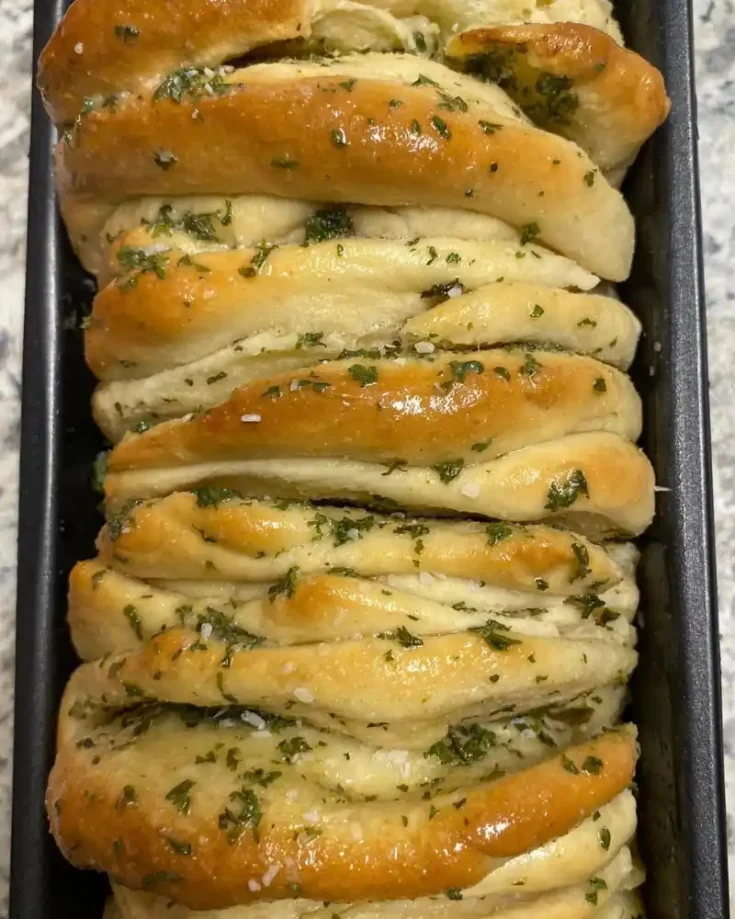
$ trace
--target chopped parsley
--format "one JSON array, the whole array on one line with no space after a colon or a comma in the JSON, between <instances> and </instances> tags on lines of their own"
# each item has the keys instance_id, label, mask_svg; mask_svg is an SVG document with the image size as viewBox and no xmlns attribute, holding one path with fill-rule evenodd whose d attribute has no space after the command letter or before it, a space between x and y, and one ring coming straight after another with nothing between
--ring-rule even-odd
<instances>
[{"instance_id":1,"label":"chopped parsley","mask_svg":"<svg viewBox=\"0 0 735 919\"><path fill-rule=\"evenodd\" d=\"M483 759L492 747L496 746L496 734L491 730L487 729L476 723L468 725L459 724L450 726L445 737L431 746L425 753L424 757L435 756L443 765L466 765Z\"/></svg>"},{"instance_id":2,"label":"chopped parsley","mask_svg":"<svg viewBox=\"0 0 735 919\"><path fill-rule=\"evenodd\" d=\"M443 483L447 484L459 476L464 466L464 459L457 459L434 465L431 468L435 470Z\"/></svg>"},{"instance_id":3,"label":"chopped parsley","mask_svg":"<svg viewBox=\"0 0 735 919\"><path fill-rule=\"evenodd\" d=\"M188 816L191 805L191 797L190 793L196 782L193 780L185 780L175 786L165 795L165 799L174 805L177 810L184 815Z\"/></svg>"},{"instance_id":4,"label":"chopped parsley","mask_svg":"<svg viewBox=\"0 0 735 919\"><path fill-rule=\"evenodd\" d=\"M282 741L278 744L278 748L285 762L292 764L301 753L309 752L312 748L304 738L300 736L296 736Z\"/></svg>"},{"instance_id":5,"label":"chopped parsley","mask_svg":"<svg viewBox=\"0 0 735 919\"><path fill-rule=\"evenodd\" d=\"M495 546L512 535L513 531L512 527L505 523L499 522L486 525L485 531L487 535L487 543L491 546Z\"/></svg>"},{"instance_id":6,"label":"chopped parsley","mask_svg":"<svg viewBox=\"0 0 735 919\"><path fill-rule=\"evenodd\" d=\"M493 619L488 619L485 625L470 628L469 631L478 635L492 648L499 651L506 651L513 645L522 644L519 640L512 638L504 633L509 631L509 628Z\"/></svg>"},{"instance_id":7,"label":"chopped parsley","mask_svg":"<svg viewBox=\"0 0 735 919\"><path fill-rule=\"evenodd\" d=\"M587 549L584 545L572 542L572 550L575 556L577 563L577 567L575 573L570 579L570 584L577 580L583 579L590 573L589 560L589 553Z\"/></svg>"},{"instance_id":8,"label":"chopped parsley","mask_svg":"<svg viewBox=\"0 0 735 919\"><path fill-rule=\"evenodd\" d=\"M539 225L535 222L531 222L521 227L521 235L520 240L522 246L533 241L539 235L540 231Z\"/></svg>"},{"instance_id":9,"label":"chopped parsley","mask_svg":"<svg viewBox=\"0 0 735 919\"><path fill-rule=\"evenodd\" d=\"M318 210L307 219L305 226L305 245L322 242L331 239L348 237L354 233L353 221L344 206L336 205L331 208Z\"/></svg>"},{"instance_id":10,"label":"chopped parsley","mask_svg":"<svg viewBox=\"0 0 735 919\"><path fill-rule=\"evenodd\" d=\"M256 276L260 271L269 255L274 249L279 248L275 245L267 245L264 240L256 249L255 253L247 266L242 266L238 269L238 273L244 277L250 278Z\"/></svg>"},{"instance_id":11,"label":"chopped parsley","mask_svg":"<svg viewBox=\"0 0 735 919\"><path fill-rule=\"evenodd\" d=\"M400 626L395 630L387 632L378 633L379 638L396 641L404 648L414 648L423 646L424 642L421 638L410 633L405 626Z\"/></svg>"},{"instance_id":12,"label":"chopped parsley","mask_svg":"<svg viewBox=\"0 0 735 919\"><path fill-rule=\"evenodd\" d=\"M421 299L440 298L447 298L456 290L458 295L465 292L465 286L456 278L448 282L438 283L421 292ZM436 258L438 254L434 247L430 247L431 259L427 264L431 264Z\"/></svg>"},{"instance_id":13,"label":"chopped parsley","mask_svg":"<svg viewBox=\"0 0 735 919\"><path fill-rule=\"evenodd\" d=\"M451 139L451 132L445 121L435 114L431 119L432 124L441 137L447 140Z\"/></svg>"},{"instance_id":14,"label":"chopped parsley","mask_svg":"<svg viewBox=\"0 0 735 919\"><path fill-rule=\"evenodd\" d=\"M228 806L219 814L218 821L219 828L224 831L228 842L234 845L247 829L252 829L254 839L257 843L259 839L258 828L262 818L262 813L258 798L252 789L243 786L240 790L235 791L230 794L228 799L233 805L237 805L237 809L233 806Z\"/></svg>"},{"instance_id":15,"label":"chopped parsley","mask_svg":"<svg viewBox=\"0 0 735 919\"><path fill-rule=\"evenodd\" d=\"M219 487L212 485L206 485L192 490L192 494L195 496L197 506L201 508L208 507L217 507L220 503L236 499L242 499L242 495L237 491L233 489L225 487Z\"/></svg>"},{"instance_id":16,"label":"chopped parsley","mask_svg":"<svg viewBox=\"0 0 735 919\"><path fill-rule=\"evenodd\" d=\"M123 613L128 620L137 638L142 641L143 639L143 633L142 622L135 606L128 604L123 609Z\"/></svg>"},{"instance_id":17,"label":"chopped parsley","mask_svg":"<svg viewBox=\"0 0 735 919\"><path fill-rule=\"evenodd\" d=\"M464 362L456 361L450 361L450 366L452 374L454 380L461 383L465 381L465 376L469 373L473 373L480 374L484 372L484 366L481 362L474 360Z\"/></svg>"},{"instance_id":18,"label":"chopped parsley","mask_svg":"<svg viewBox=\"0 0 735 919\"><path fill-rule=\"evenodd\" d=\"M295 590L296 582L299 570L299 566L291 566L283 577L269 588L268 593L270 602L274 602L275 598L281 594L285 594L289 598L293 597Z\"/></svg>"},{"instance_id":19,"label":"chopped parsley","mask_svg":"<svg viewBox=\"0 0 735 919\"><path fill-rule=\"evenodd\" d=\"M361 389L374 384L378 381L378 369L374 366L369 366L356 364L349 367L348 370L353 379L359 382Z\"/></svg>"},{"instance_id":20,"label":"chopped parsley","mask_svg":"<svg viewBox=\"0 0 735 919\"><path fill-rule=\"evenodd\" d=\"M554 511L570 507L580 496L589 497L587 483L582 470L577 469L570 472L562 482L552 482L548 491L545 509Z\"/></svg>"}]
</instances>

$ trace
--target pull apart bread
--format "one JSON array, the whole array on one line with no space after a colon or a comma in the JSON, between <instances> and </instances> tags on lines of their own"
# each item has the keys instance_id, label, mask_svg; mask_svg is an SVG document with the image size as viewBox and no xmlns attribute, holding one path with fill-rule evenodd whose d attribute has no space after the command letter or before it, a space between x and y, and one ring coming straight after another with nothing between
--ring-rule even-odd
<instances>
[{"instance_id":1,"label":"pull apart bread","mask_svg":"<svg viewBox=\"0 0 735 919\"><path fill-rule=\"evenodd\" d=\"M98 380L92 412L111 449L99 462L107 512L94 559L79 562L70 575L69 624L81 663L65 690L47 799L51 831L72 863L108 873L113 886L106 919L378 919L635 919L643 914L636 891L644 875L634 856L636 731L621 721L635 656L636 548L627 540L644 532L654 514L654 472L639 448L641 402L628 376L641 326L609 284L628 277L634 242L633 220L617 187L640 146L666 117L669 105L659 71L625 47L607 0L312 0L75 0L40 58L39 81L50 115L61 129L55 162L60 203L73 246L99 286L84 332L86 361Z\"/></svg>"}]
</instances>

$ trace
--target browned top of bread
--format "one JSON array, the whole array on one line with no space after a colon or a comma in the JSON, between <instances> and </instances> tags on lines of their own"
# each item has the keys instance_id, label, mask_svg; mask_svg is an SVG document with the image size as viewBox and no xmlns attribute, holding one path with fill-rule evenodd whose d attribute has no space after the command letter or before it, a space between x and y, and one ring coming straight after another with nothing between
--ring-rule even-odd
<instances>
[{"instance_id":1,"label":"browned top of bread","mask_svg":"<svg viewBox=\"0 0 735 919\"><path fill-rule=\"evenodd\" d=\"M236 493L216 488L204 488L194 493L177 493L158 500L141 502L114 516L98 535L100 560L134 577L165 579L197 578L260 582L282 579L294 565L303 574L332 569L348 569L367 577L428 571L451 577L473 579L511 590L536 591L539 577L550 595L585 594L614 586L623 576L619 565L607 550L578 535L550 526L513 526L503 523L391 517L358 509L242 500ZM580 555L586 561L580 570Z\"/></svg>"},{"instance_id":2,"label":"browned top of bread","mask_svg":"<svg viewBox=\"0 0 735 919\"><path fill-rule=\"evenodd\" d=\"M176 0L162 0L153 4L143 0L75 0L41 55L38 80L49 112L57 123L74 120L86 98L105 97L122 92L134 92L182 66L217 65L222 61L242 54L259 45L297 37L306 23L306 6L302 0Z\"/></svg>"},{"instance_id":3,"label":"browned top of bread","mask_svg":"<svg viewBox=\"0 0 735 919\"><path fill-rule=\"evenodd\" d=\"M449 64L481 74L503 87L537 125L576 141L605 172L629 165L640 146L666 118L670 105L660 72L639 55L620 46L609 34L573 21L551 24L513 24L472 29L451 38L445 50Z\"/></svg>"},{"instance_id":4,"label":"browned top of bread","mask_svg":"<svg viewBox=\"0 0 735 919\"><path fill-rule=\"evenodd\" d=\"M69 141L62 140L57 149L57 177L64 210L73 232L75 203L90 198L113 202L132 196L150 194L255 193L381 205L419 204L462 207L496 216L514 225L537 224L539 239L603 277L619 281L627 276L633 247L633 221L622 198L600 175L592 184L584 177L596 171L593 163L576 145L507 116L488 102L447 104L432 86L380 79L378 62L375 75L346 80L336 63L317 75L299 76L299 69L276 65L249 82L230 82L222 94L159 98L129 98L115 108L95 109L82 116Z\"/></svg>"},{"instance_id":5,"label":"browned top of bread","mask_svg":"<svg viewBox=\"0 0 735 919\"><path fill-rule=\"evenodd\" d=\"M610 430L635 441L640 433L640 402L627 376L591 358L548 352L513 352L497 349L464 355L440 354L431 359L371 360L360 357L318 365L301 375L283 374L239 388L227 401L192 419L168 421L140 435L129 435L109 454L109 472L246 458L316 456L340 456L375 462L399 461L426 466L459 459L473 465L527 445L573 432Z\"/></svg>"},{"instance_id":6,"label":"browned top of bread","mask_svg":"<svg viewBox=\"0 0 735 919\"><path fill-rule=\"evenodd\" d=\"M50 779L47 802L54 835L75 864L111 871L129 887L154 889L194 908L219 908L264 897L276 899L298 895L324 901L402 898L445 893L448 889L473 886L502 860L524 852L565 833L623 789L632 779L636 756L634 735L624 730L611 732L519 773L424 800L322 806L321 834L302 833L304 818L265 788L246 794L232 774L215 772L208 765L181 767L177 744L172 743L167 758L141 760L133 746L107 766L105 759L93 767L94 752L70 738L62 746ZM249 816L233 835L230 822L217 817L231 787L235 792L229 805L233 821L244 800L250 804ZM248 881L259 877L274 863L294 865L294 871L280 870L265 890L248 887ZM208 792L170 794L172 784L187 776L183 789L191 789L203 777ZM360 827L360 838L356 841L354 827ZM181 857L187 849L194 857Z\"/></svg>"}]
</instances>

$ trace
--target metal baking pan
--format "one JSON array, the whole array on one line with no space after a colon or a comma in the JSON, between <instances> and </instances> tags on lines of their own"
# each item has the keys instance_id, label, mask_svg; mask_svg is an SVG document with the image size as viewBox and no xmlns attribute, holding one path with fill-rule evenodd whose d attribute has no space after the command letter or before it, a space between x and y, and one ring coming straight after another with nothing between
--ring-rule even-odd
<instances>
[{"instance_id":1,"label":"metal baking pan","mask_svg":"<svg viewBox=\"0 0 735 919\"><path fill-rule=\"evenodd\" d=\"M636 0L617 9L628 43L662 70L673 105L669 120L640 154L624 188L637 222L638 244L633 274L620 292L641 318L645 333L632 375L645 404L643 446L655 466L658 483L670 490L659 493L656 522L642 540L640 664L633 682L632 717L639 725L642 754L638 774L641 853L649 873L645 893L650 919L725 919L728 914L719 674L707 398L707 378L696 156L696 111L692 67L691 11L687 0ZM73 256L55 209L51 162L54 134L36 93L33 100L21 459L15 748L10 918L19 919L99 919L106 887L102 877L76 871L64 862L48 832L43 802L46 779L54 754L56 713L62 689L75 663L65 623L66 577L75 560L90 556L100 521L91 487L91 465L103 443L90 418L91 377L83 362L81 334L68 328L68 317L89 309L94 288ZM64 0L35 0L35 59L65 7Z\"/></svg>"}]
</instances>

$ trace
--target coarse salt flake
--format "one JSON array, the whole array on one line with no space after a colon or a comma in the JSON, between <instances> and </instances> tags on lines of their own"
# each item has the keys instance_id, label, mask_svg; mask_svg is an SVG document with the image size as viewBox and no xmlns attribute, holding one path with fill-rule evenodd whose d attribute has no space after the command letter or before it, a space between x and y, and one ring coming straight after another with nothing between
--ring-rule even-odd
<instances>
[{"instance_id":1,"label":"coarse salt flake","mask_svg":"<svg viewBox=\"0 0 735 919\"><path fill-rule=\"evenodd\" d=\"M306 688L298 687L293 690L293 694L296 699L305 703L310 703L314 702L314 696L312 692Z\"/></svg>"},{"instance_id":2,"label":"coarse salt flake","mask_svg":"<svg viewBox=\"0 0 735 919\"><path fill-rule=\"evenodd\" d=\"M305 812L302 816L305 822L313 824L320 822L320 816L319 812L315 811L308 811L310 812Z\"/></svg>"},{"instance_id":3,"label":"coarse salt flake","mask_svg":"<svg viewBox=\"0 0 735 919\"><path fill-rule=\"evenodd\" d=\"M423 354L429 354L435 352L435 347L433 343L426 341L418 341L414 346L416 352Z\"/></svg>"},{"instance_id":4,"label":"coarse salt flake","mask_svg":"<svg viewBox=\"0 0 735 919\"><path fill-rule=\"evenodd\" d=\"M261 716L254 712L250 711L246 711L241 714L241 720L258 730L262 730L266 725L266 721Z\"/></svg>"},{"instance_id":5,"label":"coarse salt flake","mask_svg":"<svg viewBox=\"0 0 735 919\"><path fill-rule=\"evenodd\" d=\"M213 630L213 626L209 623L206 622L201 625L200 632L202 638L206 640L210 638L212 634Z\"/></svg>"},{"instance_id":6,"label":"coarse salt flake","mask_svg":"<svg viewBox=\"0 0 735 919\"><path fill-rule=\"evenodd\" d=\"M450 288L447 292L447 296L450 298L454 298L459 296L463 293L463 289L462 285L457 284Z\"/></svg>"},{"instance_id":7,"label":"coarse salt flake","mask_svg":"<svg viewBox=\"0 0 735 919\"><path fill-rule=\"evenodd\" d=\"M253 879L249 879L247 883L248 889L252 892L256 892L261 890L261 884L257 880Z\"/></svg>"},{"instance_id":8,"label":"coarse salt flake","mask_svg":"<svg viewBox=\"0 0 735 919\"><path fill-rule=\"evenodd\" d=\"M76 54L80 55L82 54L84 50L84 46L82 42L78 42L74 47L74 50Z\"/></svg>"},{"instance_id":9,"label":"coarse salt flake","mask_svg":"<svg viewBox=\"0 0 735 919\"><path fill-rule=\"evenodd\" d=\"M284 664L282 668L282 673L286 674L294 672L296 668L296 664L292 661L289 661Z\"/></svg>"},{"instance_id":10,"label":"coarse salt flake","mask_svg":"<svg viewBox=\"0 0 735 919\"><path fill-rule=\"evenodd\" d=\"M432 584L434 580L433 576L428 572L423 571L419 573L419 582L423 585L428 586Z\"/></svg>"},{"instance_id":11,"label":"coarse salt flake","mask_svg":"<svg viewBox=\"0 0 735 919\"><path fill-rule=\"evenodd\" d=\"M280 864L272 864L263 875L261 879L262 884L264 887L268 887L276 877L281 868Z\"/></svg>"},{"instance_id":12,"label":"coarse salt flake","mask_svg":"<svg viewBox=\"0 0 735 919\"><path fill-rule=\"evenodd\" d=\"M465 496L471 498L475 498L479 496L480 492L480 488L479 484L473 482L469 482L460 487L460 492Z\"/></svg>"},{"instance_id":13,"label":"coarse salt flake","mask_svg":"<svg viewBox=\"0 0 735 919\"><path fill-rule=\"evenodd\" d=\"M261 421L261 414L246 414L241 416L241 421L244 423L256 423Z\"/></svg>"}]
</instances>

